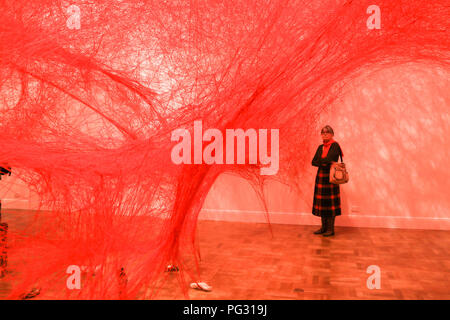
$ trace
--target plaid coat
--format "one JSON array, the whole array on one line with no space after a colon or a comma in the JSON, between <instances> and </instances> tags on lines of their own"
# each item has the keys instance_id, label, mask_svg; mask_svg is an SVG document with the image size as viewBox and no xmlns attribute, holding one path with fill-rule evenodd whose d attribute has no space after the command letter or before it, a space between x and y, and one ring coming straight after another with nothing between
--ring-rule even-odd
<instances>
[{"instance_id":1,"label":"plaid coat","mask_svg":"<svg viewBox=\"0 0 450 320\"><path fill-rule=\"evenodd\" d=\"M333 142L326 157L322 159L323 144L319 146L312 161L312 165L318 167L318 169L315 181L314 197L313 202L312 214L316 216L330 217L331 216L337 216L341 215L340 192L339 185L330 183L329 180L329 175L331 164L331 162L337 162L341 153L340 145L336 142Z\"/></svg>"}]
</instances>

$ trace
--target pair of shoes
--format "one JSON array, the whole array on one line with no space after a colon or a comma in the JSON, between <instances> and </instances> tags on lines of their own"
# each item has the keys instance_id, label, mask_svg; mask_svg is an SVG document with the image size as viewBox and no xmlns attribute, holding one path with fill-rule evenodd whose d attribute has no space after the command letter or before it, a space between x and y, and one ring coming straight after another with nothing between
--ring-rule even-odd
<instances>
[{"instance_id":1,"label":"pair of shoes","mask_svg":"<svg viewBox=\"0 0 450 320\"><path fill-rule=\"evenodd\" d=\"M322 235L325 237L333 236L335 234L334 231L335 216L330 217L326 218L327 220L327 231Z\"/></svg>"},{"instance_id":2,"label":"pair of shoes","mask_svg":"<svg viewBox=\"0 0 450 320\"><path fill-rule=\"evenodd\" d=\"M211 289L213 288L204 282L193 282L195 283L191 283L190 286L191 288L200 290L209 292L209 291L213 290Z\"/></svg>"},{"instance_id":3,"label":"pair of shoes","mask_svg":"<svg viewBox=\"0 0 450 320\"><path fill-rule=\"evenodd\" d=\"M321 219L322 225L320 229L314 232L314 234L322 234L326 232L327 228L327 221L325 217L321 217Z\"/></svg>"},{"instance_id":4,"label":"pair of shoes","mask_svg":"<svg viewBox=\"0 0 450 320\"><path fill-rule=\"evenodd\" d=\"M125 271L124 267L121 267L118 274L119 290L119 299L122 300L126 299L126 289L128 280L127 275Z\"/></svg>"},{"instance_id":5,"label":"pair of shoes","mask_svg":"<svg viewBox=\"0 0 450 320\"><path fill-rule=\"evenodd\" d=\"M127 274L126 276L125 270L122 266L121 268L118 275L119 279L119 280L121 283L126 285L126 284L128 281Z\"/></svg>"},{"instance_id":6,"label":"pair of shoes","mask_svg":"<svg viewBox=\"0 0 450 320\"><path fill-rule=\"evenodd\" d=\"M33 289L29 292L20 296L21 300L26 300L31 299L35 297L40 294L40 288L31 288Z\"/></svg>"},{"instance_id":7,"label":"pair of shoes","mask_svg":"<svg viewBox=\"0 0 450 320\"><path fill-rule=\"evenodd\" d=\"M177 266L173 265L168 265L166 269L166 272L175 272L179 271L179 268Z\"/></svg>"}]
</instances>

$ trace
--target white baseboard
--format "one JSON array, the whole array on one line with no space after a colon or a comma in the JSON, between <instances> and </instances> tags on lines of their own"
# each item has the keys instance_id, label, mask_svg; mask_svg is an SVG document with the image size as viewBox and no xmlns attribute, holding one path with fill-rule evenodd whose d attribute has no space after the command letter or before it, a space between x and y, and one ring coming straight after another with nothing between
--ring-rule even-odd
<instances>
[{"instance_id":1,"label":"white baseboard","mask_svg":"<svg viewBox=\"0 0 450 320\"><path fill-rule=\"evenodd\" d=\"M356 214L352 212L348 214L344 213L340 216L336 218L335 226L358 227L381 228L423 229L436 230L450 230L450 218L446 217L439 218L437 217L411 217L405 216L377 215L368 215L361 213ZM221 209L212 209L206 208L201 210L199 217L200 220L227 221L234 222L267 223L268 221L265 211L253 210ZM283 212L269 211L269 217L270 223L279 224L308 225L319 225L321 220L310 213L300 212ZM14 209L31 210L30 205L28 200L20 199L2 199L2 208L7 209Z\"/></svg>"},{"instance_id":2,"label":"white baseboard","mask_svg":"<svg viewBox=\"0 0 450 320\"><path fill-rule=\"evenodd\" d=\"M3 198L2 200L1 198L2 208L5 209L14 209L29 210L30 208L29 200L25 199L15 198Z\"/></svg>"},{"instance_id":3,"label":"white baseboard","mask_svg":"<svg viewBox=\"0 0 450 320\"><path fill-rule=\"evenodd\" d=\"M391 216L382 215L378 216L372 215L365 215L361 213L355 214L354 213L348 214L343 213L342 215L336 218L335 226L360 227L385 228L420 229L443 230L450 230L450 218L417 217ZM202 209L198 219L203 220L226 221L240 222L263 223L268 223L266 214L264 211L212 209ZM270 223L281 224L308 225L316 225L320 224L320 219L314 216L310 213L300 212L269 212Z\"/></svg>"}]
</instances>

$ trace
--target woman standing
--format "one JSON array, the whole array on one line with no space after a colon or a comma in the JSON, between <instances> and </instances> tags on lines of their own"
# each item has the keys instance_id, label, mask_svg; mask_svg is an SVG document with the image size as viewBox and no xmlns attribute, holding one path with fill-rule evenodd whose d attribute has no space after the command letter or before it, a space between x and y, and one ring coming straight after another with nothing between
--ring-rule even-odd
<instances>
[{"instance_id":1,"label":"woman standing","mask_svg":"<svg viewBox=\"0 0 450 320\"><path fill-rule=\"evenodd\" d=\"M314 216L321 216L322 227L313 233L316 234L323 234L323 236L334 236L334 227L335 217L341 215L340 196L340 189L338 184L331 184L329 176L331 163L339 161L339 155L343 156L342 150L337 142L333 140L334 132L332 128L328 125L321 129L321 135L323 142L318 148L312 161L312 165L318 167L315 183L313 206L312 212Z\"/></svg>"}]
</instances>

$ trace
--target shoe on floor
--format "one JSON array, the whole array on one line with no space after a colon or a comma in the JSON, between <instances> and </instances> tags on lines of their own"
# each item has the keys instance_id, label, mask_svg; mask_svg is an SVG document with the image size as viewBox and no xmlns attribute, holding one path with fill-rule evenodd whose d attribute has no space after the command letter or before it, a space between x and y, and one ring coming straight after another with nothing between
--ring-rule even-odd
<instances>
[{"instance_id":1,"label":"shoe on floor","mask_svg":"<svg viewBox=\"0 0 450 320\"><path fill-rule=\"evenodd\" d=\"M212 287L207 284L204 282L193 282L195 283L191 283L190 286L191 288L200 290L210 292L208 291L212 291Z\"/></svg>"},{"instance_id":2,"label":"shoe on floor","mask_svg":"<svg viewBox=\"0 0 450 320\"><path fill-rule=\"evenodd\" d=\"M40 294L40 288L32 288L32 290L26 294L21 295L20 297L22 300L26 300L31 299L35 297Z\"/></svg>"}]
</instances>

